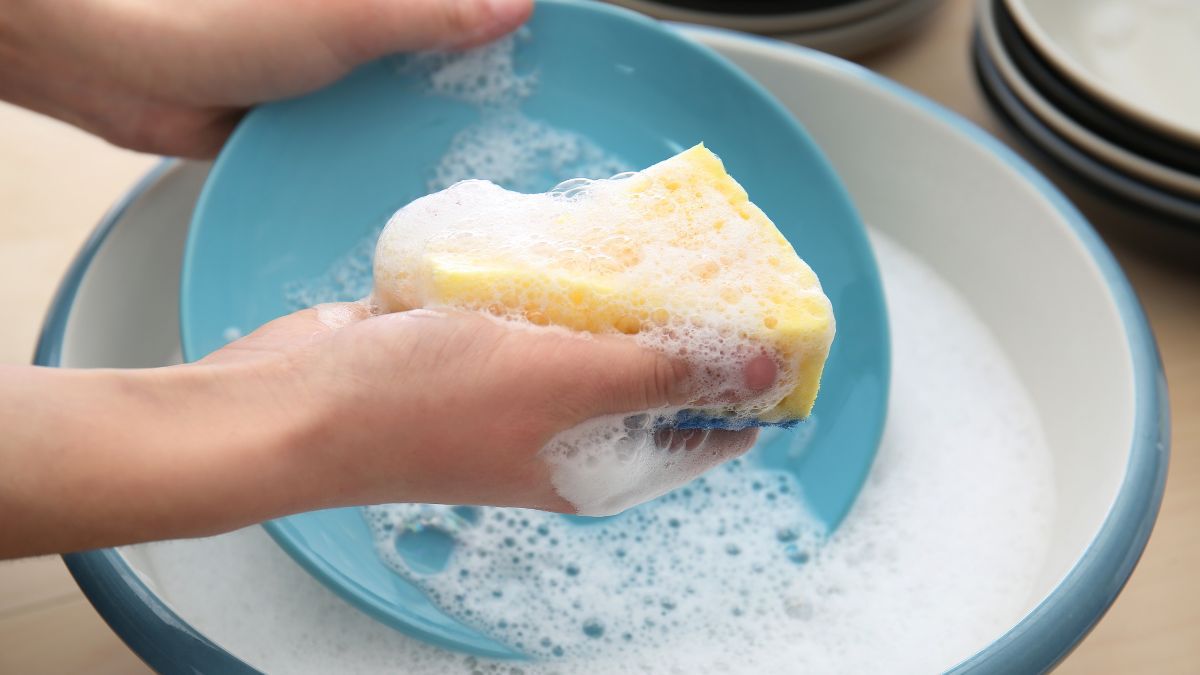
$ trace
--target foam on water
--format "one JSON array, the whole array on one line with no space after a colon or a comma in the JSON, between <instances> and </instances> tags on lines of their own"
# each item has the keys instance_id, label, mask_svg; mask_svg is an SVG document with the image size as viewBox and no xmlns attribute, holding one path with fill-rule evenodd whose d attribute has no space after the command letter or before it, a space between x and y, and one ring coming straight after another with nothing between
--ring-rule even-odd
<instances>
[{"instance_id":1,"label":"foam on water","mask_svg":"<svg viewBox=\"0 0 1200 675\"><path fill-rule=\"evenodd\" d=\"M528 663L492 662L434 648L389 629L344 603L293 563L257 528L208 539L135 546L150 582L194 627L255 667L271 673L529 673L928 672L945 669L979 649L1019 618L1042 561L1053 516L1050 460L1033 407L995 341L952 287L905 250L877 234L874 239L890 306L894 362L889 420L871 477L843 526L829 538L805 510L801 488L792 477L745 460L728 463L676 492L614 519L583 526L559 516L512 509L461 509L423 505L390 505L364 510L385 559L459 618L540 658ZM439 56L416 60L433 90L481 107L480 122L457 136L429 183L434 189L470 176L515 181L540 171L559 180L576 175L600 177L626 167L580 137L523 117L515 107L535 80L515 74L510 41L463 61ZM289 287L287 299L297 307L365 297L372 288L371 259L376 231L321 276ZM405 537L429 533L457 543L441 568L404 557ZM511 137L526 133L550 140L525 163ZM776 443L797 432L771 431ZM524 168L499 176L510 161ZM495 77L476 78L482 63Z\"/></svg>"},{"instance_id":2,"label":"foam on water","mask_svg":"<svg viewBox=\"0 0 1200 675\"><path fill-rule=\"evenodd\" d=\"M860 497L840 529L822 544L799 503L783 497L800 488L749 461L711 471L702 483L602 525L570 527L559 517L509 510L484 510L469 514L425 513L425 526L469 530L447 573L427 577L429 587L505 639L520 639L531 650L550 650L548 661L498 664L438 649L397 633L348 606L300 569L257 528L209 539L136 546L154 585L193 627L256 667L271 673L378 672L430 673L819 672L935 672L969 656L1008 628L1033 601L1028 596L1041 565L1054 513L1050 459L1033 406L995 340L951 285L897 244L877 235L873 236L890 308L894 361L889 417L879 455ZM796 527L798 547L790 551L778 533L780 523ZM620 540L604 542L601 531L632 541L619 556Z\"/></svg>"}]
</instances>

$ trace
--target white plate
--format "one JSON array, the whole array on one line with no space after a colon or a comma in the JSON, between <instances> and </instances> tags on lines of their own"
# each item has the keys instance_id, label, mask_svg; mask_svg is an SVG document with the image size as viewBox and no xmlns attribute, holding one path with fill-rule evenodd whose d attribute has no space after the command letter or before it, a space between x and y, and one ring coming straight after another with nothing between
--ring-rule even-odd
<instances>
[{"instance_id":1,"label":"white plate","mask_svg":"<svg viewBox=\"0 0 1200 675\"><path fill-rule=\"evenodd\" d=\"M1200 3L1195 0L1004 0L1025 35L1048 60L1071 82L1112 108L1200 149L1200 18Z\"/></svg>"},{"instance_id":2,"label":"white plate","mask_svg":"<svg viewBox=\"0 0 1200 675\"><path fill-rule=\"evenodd\" d=\"M992 61L1011 91L1043 122L1055 132L1090 155L1137 179L1179 194L1200 198L1200 177L1153 161L1113 143L1091 131L1054 106L1028 81L1009 55L1002 44L991 9L991 2L1001 0L978 0L977 13L981 38ZM1195 85L1200 87L1200 77Z\"/></svg>"}]
</instances>

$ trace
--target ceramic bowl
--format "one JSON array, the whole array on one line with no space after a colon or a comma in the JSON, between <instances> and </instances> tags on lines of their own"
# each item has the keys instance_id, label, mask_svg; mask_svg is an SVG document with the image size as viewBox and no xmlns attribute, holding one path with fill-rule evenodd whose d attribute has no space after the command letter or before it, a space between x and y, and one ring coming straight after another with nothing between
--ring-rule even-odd
<instances>
[{"instance_id":1,"label":"ceramic bowl","mask_svg":"<svg viewBox=\"0 0 1200 675\"><path fill-rule=\"evenodd\" d=\"M1200 175L1200 155L1194 147L1107 106L1103 100L1097 99L1059 74L1050 62L1042 56L1016 21L1005 2L992 2L991 12L1001 44L1022 75L1048 102L1078 123L1098 135L1151 161L1195 175Z\"/></svg>"},{"instance_id":2,"label":"ceramic bowl","mask_svg":"<svg viewBox=\"0 0 1200 675\"><path fill-rule=\"evenodd\" d=\"M771 34L821 30L862 20L903 2L905 0L817 0L794 2L784 0L761 2L730 3L719 0L609 0L615 4L661 19L707 25L735 30Z\"/></svg>"},{"instance_id":3,"label":"ceramic bowl","mask_svg":"<svg viewBox=\"0 0 1200 675\"><path fill-rule=\"evenodd\" d=\"M888 345L882 288L863 226L824 156L791 115L763 89L714 52L639 14L597 3L540 2L514 52L516 63L537 73L537 86L519 106L537 119L583 135L636 167L649 166L701 141L714 151L817 273L837 315L840 337L831 349L812 417L819 420L804 456L786 465L803 487L809 508L831 529L836 528L860 490L876 450L885 415ZM181 334L185 359L194 361L226 343L229 326L244 333L290 310L285 291L289 284L314 279L379 229L394 210L428 191L428 176L456 135L471 126L480 113L463 101L430 92L421 77L385 60L365 66L338 83L310 95L256 108L240 125L217 158L197 204L185 250L181 287ZM280 545L309 571L355 605L389 625L436 644L485 656L519 657L520 653L455 619L380 560L370 528L357 507L293 515L266 524ZM750 459L770 451L765 440ZM612 528L633 527L621 519Z\"/></svg>"},{"instance_id":4,"label":"ceramic bowl","mask_svg":"<svg viewBox=\"0 0 1200 675\"><path fill-rule=\"evenodd\" d=\"M1114 110L1194 148L1200 148L1200 100L1196 87L1195 64L1200 61L1200 4L1186 0L1148 2L1141 0L1003 0L1023 32L1055 70L1077 87Z\"/></svg>"},{"instance_id":5,"label":"ceramic bowl","mask_svg":"<svg viewBox=\"0 0 1200 675\"><path fill-rule=\"evenodd\" d=\"M1055 519L1053 542L1038 581L1012 625L975 654L965 654L952 672L993 673L1044 672L1069 652L1104 613L1126 581L1147 541L1161 499L1168 454L1167 400L1155 344L1133 291L1095 232L1057 190L1006 147L956 115L902 87L844 61L779 42L725 32L689 29L687 34L721 51L775 92L819 140L867 220L921 258L960 290L999 342L1035 402L1056 467L1055 491L1062 508ZM68 273L50 312L37 353L38 363L61 366L144 365L173 358L175 297L166 292L111 312L133 288L172 285L189 213L205 168L187 165L155 172L104 221ZM66 556L67 564L102 616L152 667L169 672L253 672L250 662L265 670L289 655L226 630L216 639L217 625L198 626L193 608L160 594L163 559L154 560L155 544ZM228 611L253 611L258 622L286 622L290 615L311 615L317 631L354 620L366 632L374 623L331 595L318 606L264 607L263 590L217 568L209 581L238 591L239 604ZM256 530L192 542L189 552L203 560L280 565L281 583L311 583ZM139 269L148 255L163 259L163 268L153 276ZM337 653L322 657L336 664Z\"/></svg>"},{"instance_id":6,"label":"ceramic bowl","mask_svg":"<svg viewBox=\"0 0 1200 675\"><path fill-rule=\"evenodd\" d=\"M983 91L1003 120L1017 131L1018 135L1052 160L1107 195L1121 200L1142 210L1149 210L1156 216L1156 220L1194 230L1200 222L1200 203L1142 182L1096 159L1056 133L1049 127L1010 89L981 37L976 38L973 48L975 67Z\"/></svg>"},{"instance_id":7,"label":"ceramic bowl","mask_svg":"<svg viewBox=\"0 0 1200 675\"><path fill-rule=\"evenodd\" d=\"M1018 64L1002 35L1001 28L1008 20L999 1L982 0L977 4L980 37L992 63L1003 78L1008 89L1047 126L1057 134L1097 159L1141 181L1184 196L1200 199L1200 167L1200 159L1193 157L1190 162L1194 167L1177 168L1142 155L1133 148L1120 145L1093 131L1065 111L1059 109L1030 80ZM1149 149L1151 144L1141 144L1141 149ZM1022 53L1020 45L1016 45L1018 55ZM1010 40L1016 36L1008 30Z\"/></svg>"}]
</instances>

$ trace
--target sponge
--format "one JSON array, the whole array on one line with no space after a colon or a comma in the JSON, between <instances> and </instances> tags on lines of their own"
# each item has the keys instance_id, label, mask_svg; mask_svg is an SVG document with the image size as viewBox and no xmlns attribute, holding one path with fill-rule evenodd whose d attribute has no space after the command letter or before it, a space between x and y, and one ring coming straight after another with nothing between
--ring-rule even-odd
<instances>
[{"instance_id":1,"label":"sponge","mask_svg":"<svg viewBox=\"0 0 1200 675\"><path fill-rule=\"evenodd\" d=\"M735 364L765 353L777 362L778 385L762 397L738 406L683 411L675 417L675 426L739 428L754 425L794 423L810 414L834 331L834 315L816 276L769 219L724 168L719 158L701 144L644 170L599 181L571 180L546 194L512 193L486 181L468 180L413 202L393 215L376 245L374 302L384 313L439 306L481 311L538 325L555 325L582 332L631 334L650 346L703 363Z\"/></svg>"}]
</instances>

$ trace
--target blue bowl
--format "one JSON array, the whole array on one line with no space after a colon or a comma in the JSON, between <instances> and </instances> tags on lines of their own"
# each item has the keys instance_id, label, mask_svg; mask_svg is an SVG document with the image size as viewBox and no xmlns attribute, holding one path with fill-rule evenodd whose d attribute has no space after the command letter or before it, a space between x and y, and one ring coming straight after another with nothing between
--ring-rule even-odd
<instances>
[{"instance_id":1,"label":"blue bowl","mask_svg":"<svg viewBox=\"0 0 1200 675\"><path fill-rule=\"evenodd\" d=\"M761 87L715 53L642 16L598 3L555 0L536 5L528 39L518 41L517 64L538 69L538 87L522 104L524 114L583 135L636 166L648 166L702 140L713 149L819 275L837 314L838 331L813 417L798 434L769 433L754 455L761 461L796 474L811 508L832 531L847 513L872 463L884 422L889 372L889 342L881 282L864 230L843 187L818 148L787 111ZM283 291L287 284L316 277L383 223L394 210L426 192L426 178L455 134L481 114L467 103L431 94L419 76L387 59L363 66L340 82L303 98L262 106L247 116L216 161L194 214L185 253L181 295L182 344L186 360L196 360L224 345L226 328L251 329L290 311ZM359 508L305 513L265 524L272 535L301 565L349 601L385 623L438 645L495 657L520 657L518 652L447 616L415 587L381 563Z\"/></svg>"}]
</instances>

